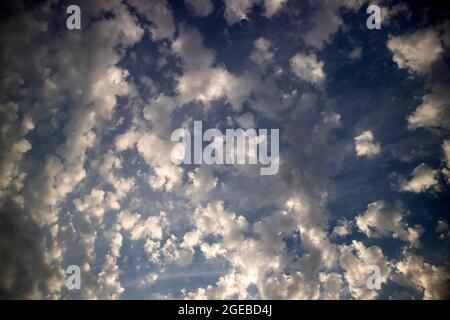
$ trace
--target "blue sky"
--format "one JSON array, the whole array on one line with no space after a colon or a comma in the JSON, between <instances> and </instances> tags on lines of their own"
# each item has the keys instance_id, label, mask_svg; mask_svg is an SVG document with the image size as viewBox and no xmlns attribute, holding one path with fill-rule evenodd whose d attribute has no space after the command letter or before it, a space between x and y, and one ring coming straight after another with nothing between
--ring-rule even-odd
<instances>
[{"instance_id":1,"label":"blue sky","mask_svg":"<svg viewBox=\"0 0 450 320\"><path fill-rule=\"evenodd\" d=\"M450 42L449 10L438 2L379 1L198 0L170 1L107 1L7 1L1 4L0 58L2 62L0 160L0 298L51 299L444 299L449 297L449 237L450 125L448 57ZM172 131L181 127L192 130L194 121L203 121L203 128L280 129L280 166L277 175L260 176L259 165L175 165L170 161ZM74 3L81 9L81 30L66 29L66 8ZM381 29L369 30L366 25L368 5L376 4L381 11ZM66 268L76 264L81 270L81 289L68 290ZM367 288L368 267L378 266L381 289Z\"/></svg>"}]
</instances>

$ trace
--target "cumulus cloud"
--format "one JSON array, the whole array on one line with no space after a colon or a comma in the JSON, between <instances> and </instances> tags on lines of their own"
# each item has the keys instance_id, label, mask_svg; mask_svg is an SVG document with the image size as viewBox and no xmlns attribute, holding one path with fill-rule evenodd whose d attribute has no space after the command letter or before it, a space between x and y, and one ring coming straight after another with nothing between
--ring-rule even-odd
<instances>
[{"instance_id":1,"label":"cumulus cloud","mask_svg":"<svg viewBox=\"0 0 450 320\"><path fill-rule=\"evenodd\" d=\"M380 279L381 284L386 283L392 271L392 266L390 261L384 255L380 247L375 246L365 247L363 243L355 240L354 239L350 245L344 245L340 246L340 264L344 271L344 279L348 282L350 294L356 299L374 299L378 297L379 293L377 290L370 290L367 286L367 282L369 266L377 266L380 270Z\"/></svg>"},{"instance_id":2,"label":"cumulus cloud","mask_svg":"<svg viewBox=\"0 0 450 320\"><path fill-rule=\"evenodd\" d=\"M355 220L356 224L360 231L366 234L370 238L387 237L391 237L410 242L413 245L417 245L419 238L422 233L423 229L421 226L409 227L403 218L404 216L400 208L387 206L384 201L379 201L369 204L366 211L362 214L357 216Z\"/></svg>"},{"instance_id":3,"label":"cumulus cloud","mask_svg":"<svg viewBox=\"0 0 450 320\"><path fill-rule=\"evenodd\" d=\"M410 176L412 176L410 180L400 179L400 190L402 191L418 193L424 192L430 189L434 189L438 188L439 184L437 178L438 170L430 168L426 164L422 163L414 169Z\"/></svg>"},{"instance_id":4,"label":"cumulus cloud","mask_svg":"<svg viewBox=\"0 0 450 320\"><path fill-rule=\"evenodd\" d=\"M54 21L58 21L51 1L31 7L18 1L10 6L21 11L4 19L0 33L1 50L0 57L5 75L0 81L0 222L0 298L69 298L110 299L129 298L129 293L148 295L147 286L160 285L160 281L172 280L171 293L151 293L154 298L277 299L311 299L376 298L382 294L366 289L367 267L374 264L381 268L383 285L395 271L397 281L403 286L414 288L432 298L444 296L441 282L447 281L443 266L427 264L421 256L415 263L406 250L395 264L378 247L351 240L355 226L369 238L394 237L406 242L400 245L419 251L420 226L411 227L405 220L403 209L376 202L354 219L340 219L334 225L329 199L336 172L326 156L334 151L331 145L352 119L342 123L325 91L304 84L325 88L325 65L316 55L316 51L331 43L332 37L343 24L342 10L357 10L362 2L357 0L313 2L311 19L305 15L306 27L295 39L305 42L308 54L285 52L284 35L267 33L242 41L234 33L248 24L231 27L221 24L227 43L218 44L210 36L182 22L172 14L171 1L110 1L102 3L82 0L83 32L47 32ZM286 125L282 142L285 147L278 176L263 179L249 170L209 166L174 166L170 160L172 143L168 140L173 126L184 126L198 116L213 127L237 125L245 129L262 125ZM259 5L265 18L299 12L295 4L280 0L225 1L224 14L229 26L249 17ZM65 289L64 270L69 263L79 265L82 272L82 290L75 292ZM185 6L194 16L205 17L213 13L213 0L185 0ZM373 156L381 151L371 132L356 141L361 156ZM448 165L447 139L443 141L445 175ZM426 189L414 173L409 182ZM177 278L189 278L189 289L180 289L186 284ZM445 230L444 219L439 219L437 230ZM430 127L446 127L440 122ZM193 19L208 23L211 19ZM438 93L433 87L429 96Z\"/></svg>"},{"instance_id":5,"label":"cumulus cloud","mask_svg":"<svg viewBox=\"0 0 450 320\"><path fill-rule=\"evenodd\" d=\"M296 76L303 80L312 84L318 84L322 83L325 79L325 73L323 70L324 63L322 61L318 61L315 54L306 55L301 53L298 53L291 58L291 66L292 70Z\"/></svg>"},{"instance_id":6,"label":"cumulus cloud","mask_svg":"<svg viewBox=\"0 0 450 320\"><path fill-rule=\"evenodd\" d=\"M363 132L359 135L360 136L355 137L355 148L357 156L362 156L371 157L376 155L380 153L381 147L380 149L380 144L376 142L373 134L372 131L368 130Z\"/></svg>"},{"instance_id":7,"label":"cumulus cloud","mask_svg":"<svg viewBox=\"0 0 450 320\"><path fill-rule=\"evenodd\" d=\"M104 207L118 204L109 193L94 188L91 193L80 197L76 204L86 214L75 223L60 211L60 206L87 176L86 155L99 138L103 123L112 119L118 96L129 94L133 90L126 80L128 73L123 69L116 66L126 48L141 39L143 31L136 23L124 4L118 1L111 1L105 4L84 6L86 16L99 16L99 12L111 12L115 17L110 19L98 18L81 34L64 33L60 37L48 38L46 23L37 21L51 21L53 12L49 2L37 7L34 13L23 11L16 12L24 26L29 26L31 32L24 30L28 36L18 41L2 35L16 28L13 24L2 30L1 45L9 48L8 53L2 55L2 61L9 66L6 72L13 74L20 72L24 81L15 81L16 90L11 86L7 89L17 92L25 90L26 95L19 95L22 104L34 100L34 106L28 109L32 117L20 109L20 116L14 119L14 108L9 106L9 121L17 121L15 138L8 138L13 144L16 159L15 167L6 167L12 174L7 173L1 164L2 176L8 178L18 189L24 176L19 170L20 160L31 147L26 143L25 134L35 126L40 128L39 136L42 145L48 144L42 162L37 161L33 163L36 168L24 183L27 190L27 198L20 202L24 208L19 218L29 222L23 224L24 231L18 233L16 237L10 237L10 248L23 242L43 244L33 248L36 252L32 262L22 261L22 266L16 265L16 270L22 270L20 275L7 271L10 277L9 284L2 288L2 296L9 297L54 298L60 297L64 289L63 257L69 245L79 251L77 263L83 269L83 286L82 296L91 296L90 292L93 281L89 281L90 260L93 256L93 246L97 237L94 225L85 217L90 214L102 218ZM64 116L55 110L58 105L66 105L68 112ZM60 138L55 146L50 137L55 134L54 129L58 129ZM20 52L28 52L40 57L36 60L25 58ZM5 264L11 266L22 258L11 256ZM42 83L35 84L41 89L33 90L32 79ZM23 49L30 45L35 46L35 50ZM41 123L52 122L51 127ZM22 283L16 277L28 280ZM116 49L119 45L123 48L122 52ZM79 51L80 46L86 49ZM19 10L23 9L18 3Z\"/></svg>"},{"instance_id":8,"label":"cumulus cloud","mask_svg":"<svg viewBox=\"0 0 450 320\"><path fill-rule=\"evenodd\" d=\"M240 77L235 76L225 69L221 67L213 67L216 58L213 51L204 47L202 37L197 29L182 26L179 37L172 43L172 49L176 55L180 57L184 63L185 72L181 76L177 78L177 91L179 95L176 100L182 105L192 101L199 101L208 106L211 102L225 97L235 110L240 110L251 91L253 87L253 81L244 75Z\"/></svg>"},{"instance_id":9,"label":"cumulus cloud","mask_svg":"<svg viewBox=\"0 0 450 320\"><path fill-rule=\"evenodd\" d=\"M422 102L411 115L407 118L409 129L416 129L421 127L430 129L437 128L450 129L450 107L449 102L450 96L449 85L445 84L436 85L432 88L432 92L422 97Z\"/></svg>"},{"instance_id":10,"label":"cumulus cloud","mask_svg":"<svg viewBox=\"0 0 450 320\"><path fill-rule=\"evenodd\" d=\"M450 296L450 292L448 284L450 280L450 273L445 266L439 267L426 262L422 256L415 255L408 251L404 253L404 259L395 264L399 274L399 279L397 279L400 283L404 283L414 288L423 294L423 299L448 299Z\"/></svg>"},{"instance_id":11,"label":"cumulus cloud","mask_svg":"<svg viewBox=\"0 0 450 320\"><path fill-rule=\"evenodd\" d=\"M438 60L443 52L438 33L431 29L422 29L409 34L398 36L390 36L387 45L388 49L392 52L394 62L402 69L408 69L408 71L412 73L423 74L429 72L434 62Z\"/></svg>"}]
</instances>

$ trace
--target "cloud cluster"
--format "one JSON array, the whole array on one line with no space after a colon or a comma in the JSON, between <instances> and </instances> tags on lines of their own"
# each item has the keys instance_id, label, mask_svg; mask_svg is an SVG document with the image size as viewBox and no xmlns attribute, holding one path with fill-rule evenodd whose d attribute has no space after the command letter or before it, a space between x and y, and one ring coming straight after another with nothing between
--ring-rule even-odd
<instances>
[{"instance_id":1,"label":"cloud cluster","mask_svg":"<svg viewBox=\"0 0 450 320\"><path fill-rule=\"evenodd\" d=\"M304 6L282 0L224 1L224 17L217 17L217 3L210 0L187 0L174 12L171 1L117 0L99 3L82 1L83 31L52 30L56 20L54 0L37 5L33 10L19 0L11 5L14 15L2 22L0 58L4 67L0 90L0 298L56 298L119 299L135 293L144 297L230 299L372 299L383 297L385 287L391 280L422 298L446 298L449 275L444 260L431 263L427 254L421 255L420 239L425 227L417 225L406 216L408 204L394 205L382 200L370 203L364 213L350 211L360 202L335 204L346 193L361 189L333 190L338 176L356 162L354 155L383 161L390 148L387 140L385 153L369 129L354 138L352 134L360 126L327 91L328 82L333 80L333 63L323 50L340 29L345 33L343 11L357 11L365 1L318 1ZM245 129L268 126L282 129L280 174L263 178L251 167L174 165L171 160L170 134L175 126L187 127L198 117L217 129L235 125ZM443 54L439 34L428 28L410 34L389 38L388 45L398 66L415 75L428 75ZM448 129L446 86L431 85L422 102L408 118L409 128ZM442 166L434 170L422 162L394 193L401 198L407 190L413 197L430 190L439 190L439 175L449 178L450 143L444 139L439 155ZM246 20L260 9L270 30L272 23L306 23L296 36L299 46L289 51L284 40L292 35L247 32ZM82 268L82 290L74 292L65 287L65 267L74 264ZM228 43L219 44L200 28L204 22L223 18L223 34ZM380 267L382 290L369 290L366 284L368 266ZM392 257L384 247L386 238L397 239L403 254ZM438 218L435 235L443 239L449 230L444 216ZM391 7L388 11L392 16L404 9ZM355 50L350 57L361 59L361 50ZM296 15L306 18L282 22ZM182 11L192 18L179 20ZM177 278L189 278L189 288L185 283ZM19 29L24 37L15 37Z\"/></svg>"}]
</instances>

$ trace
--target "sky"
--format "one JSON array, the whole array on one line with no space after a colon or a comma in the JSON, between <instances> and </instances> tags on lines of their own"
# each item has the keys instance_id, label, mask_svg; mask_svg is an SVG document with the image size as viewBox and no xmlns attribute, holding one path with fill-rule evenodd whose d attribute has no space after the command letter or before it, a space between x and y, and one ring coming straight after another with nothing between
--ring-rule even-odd
<instances>
[{"instance_id":1,"label":"sky","mask_svg":"<svg viewBox=\"0 0 450 320\"><path fill-rule=\"evenodd\" d=\"M329 0L193 0L29 1L1 1L0 10L0 299L446 299L450 297L449 223L450 144L450 78L449 74L450 20L449 9L437 1ZM260 165L202 164L176 164L171 161L171 133L179 127L192 131L194 121L202 121L203 129L279 129L279 171L272 175L260 175ZM68 30L66 8L72 4L80 7L81 29ZM376 4L382 13L380 29L369 29L367 7ZM80 288L68 286L69 266L80 267ZM368 287L368 279L375 265L379 287Z\"/></svg>"}]
</instances>

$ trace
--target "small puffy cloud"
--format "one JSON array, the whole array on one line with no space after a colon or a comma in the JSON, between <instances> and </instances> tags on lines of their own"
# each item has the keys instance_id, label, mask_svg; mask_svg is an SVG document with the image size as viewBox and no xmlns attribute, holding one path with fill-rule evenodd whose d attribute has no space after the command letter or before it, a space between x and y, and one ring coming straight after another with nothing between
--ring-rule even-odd
<instances>
[{"instance_id":1,"label":"small puffy cloud","mask_svg":"<svg viewBox=\"0 0 450 320\"><path fill-rule=\"evenodd\" d=\"M433 169L422 163L413 170L411 180L400 179L400 190L403 191L416 193L420 193L432 188L438 188L439 184L437 178L438 170Z\"/></svg>"},{"instance_id":2,"label":"small puffy cloud","mask_svg":"<svg viewBox=\"0 0 450 320\"><path fill-rule=\"evenodd\" d=\"M118 219L118 223L120 227L129 232L130 238L132 240L146 239L155 240L161 240L163 236L164 229L168 224L166 213L162 211L156 216L151 216L144 220L140 214L136 213L131 213L124 211L119 214Z\"/></svg>"},{"instance_id":3,"label":"small puffy cloud","mask_svg":"<svg viewBox=\"0 0 450 320\"><path fill-rule=\"evenodd\" d=\"M317 84L322 83L325 79L325 74L323 70L324 63L322 61L318 61L315 54L306 55L304 54L298 53L290 59L291 67L295 75L301 79L305 81L313 84Z\"/></svg>"},{"instance_id":4,"label":"small puffy cloud","mask_svg":"<svg viewBox=\"0 0 450 320\"><path fill-rule=\"evenodd\" d=\"M360 231L367 235L369 238L390 237L397 238L404 241L407 241L413 244L417 244L419 238L423 230L421 226L416 226L415 228L409 227L403 219L403 215L400 208L391 207L386 205L384 201L379 201L369 204L366 211L362 214L356 217L356 224Z\"/></svg>"},{"instance_id":5,"label":"small puffy cloud","mask_svg":"<svg viewBox=\"0 0 450 320\"><path fill-rule=\"evenodd\" d=\"M74 202L75 208L80 212L85 214L87 219L93 218L101 222L103 220L103 216L106 208L103 203L105 195L105 191L98 189L92 189L91 193L82 199L75 199Z\"/></svg>"},{"instance_id":6,"label":"small puffy cloud","mask_svg":"<svg viewBox=\"0 0 450 320\"><path fill-rule=\"evenodd\" d=\"M357 156L362 156L371 157L376 155L380 153L380 144L376 142L375 141L372 131L368 130L362 133L358 136L354 138L355 140L355 148Z\"/></svg>"},{"instance_id":7,"label":"small puffy cloud","mask_svg":"<svg viewBox=\"0 0 450 320\"><path fill-rule=\"evenodd\" d=\"M400 69L408 69L411 73L423 74L427 73L431 68L432 64L439 59L443 51L440 41L438 33L431 29L423 29L410 34L399 36L390 36L387 45L389 49L393 54L393 59Z\"/></svg>"},{"instance_id":8,"label":"small puffy cloud","mask_svg":"<svg viewBox=\"0 0 450 320\"><path fill-rule=\"evenodd\" d=\"M166 262L173 263L180 266L186 266L192 263L193 255L194 255L193 251L185 249L186 248L181 248L176 236L173 235L166 241L161 250L161 252L164 256Z\"/></svg>"},{"instance_id":9,"label":"small puffy cloud","mask_svg":"<svg viewBox=\"0 0 450 320\"><path fill-rule=\"evenodd\" d=\"M352 232L352 223L349 221L345 219L341 219L337 222L339 223L333 228L332 235L336 237L336 236L340 237L344 237L351 234Z\"/></svg>"},{"instance_id":10,"label":"small puffy cloud","mask_svg":"<svg viewBox=\"0 0 450 320\"><path fill-rule=\"evenodd\" d=\"M274 55L272 51L271 50L271 45L270 41L262 37L255 41L254 45L254 49L250 55L250 59L252 60L260 66L265 66L266 63L271 61L272 60Z\"/></svg>"},{"instance_id":11,"label":"small puffy cloud","mask_svg":"<svg viewBox=\"0 0 450 320\"><path fill-rule=\"evenodd\" d=\"M323 122L328 125L332 128L337 128L341 126L341 115L335 112L322 112L321 114L322 116Z\"/></svg>"},{"instance_id":12,"label":"small puffy cloud","mask_svg":"<svg viewBox=\"0 0 450 320\"><path fill-rule=\"evenodd\" d=\"M255 128L255 122L254 117L252 113L248 112L248 113L243 114L236 118L236 122L244 129Z\"/></svg>"},{"instance_id":13,"label":"small puffy cloud","mask_svg":"<svg viewBox=\"0 0 450 320\"><path fill-rule=\"evenodd\" d=\"M212 13L213 9L213 0L185 0L185 2L187 6L194 15L201 17L205 17Z\"/></svg>"},{"instance_id":14,"label":"small puffy cloud","mask_svg":"<svg viewBox=\"0 0 450 320\"><path fill-rule=\"evenodd\" d=\"M432 87L432 92L422 97L422 102L411 115L407 118L408 122L408 129L416 129L420 127L429 128L441 128L450 130L450 86L447 84L443 84Z\"/></svg>"}]
</instances>

